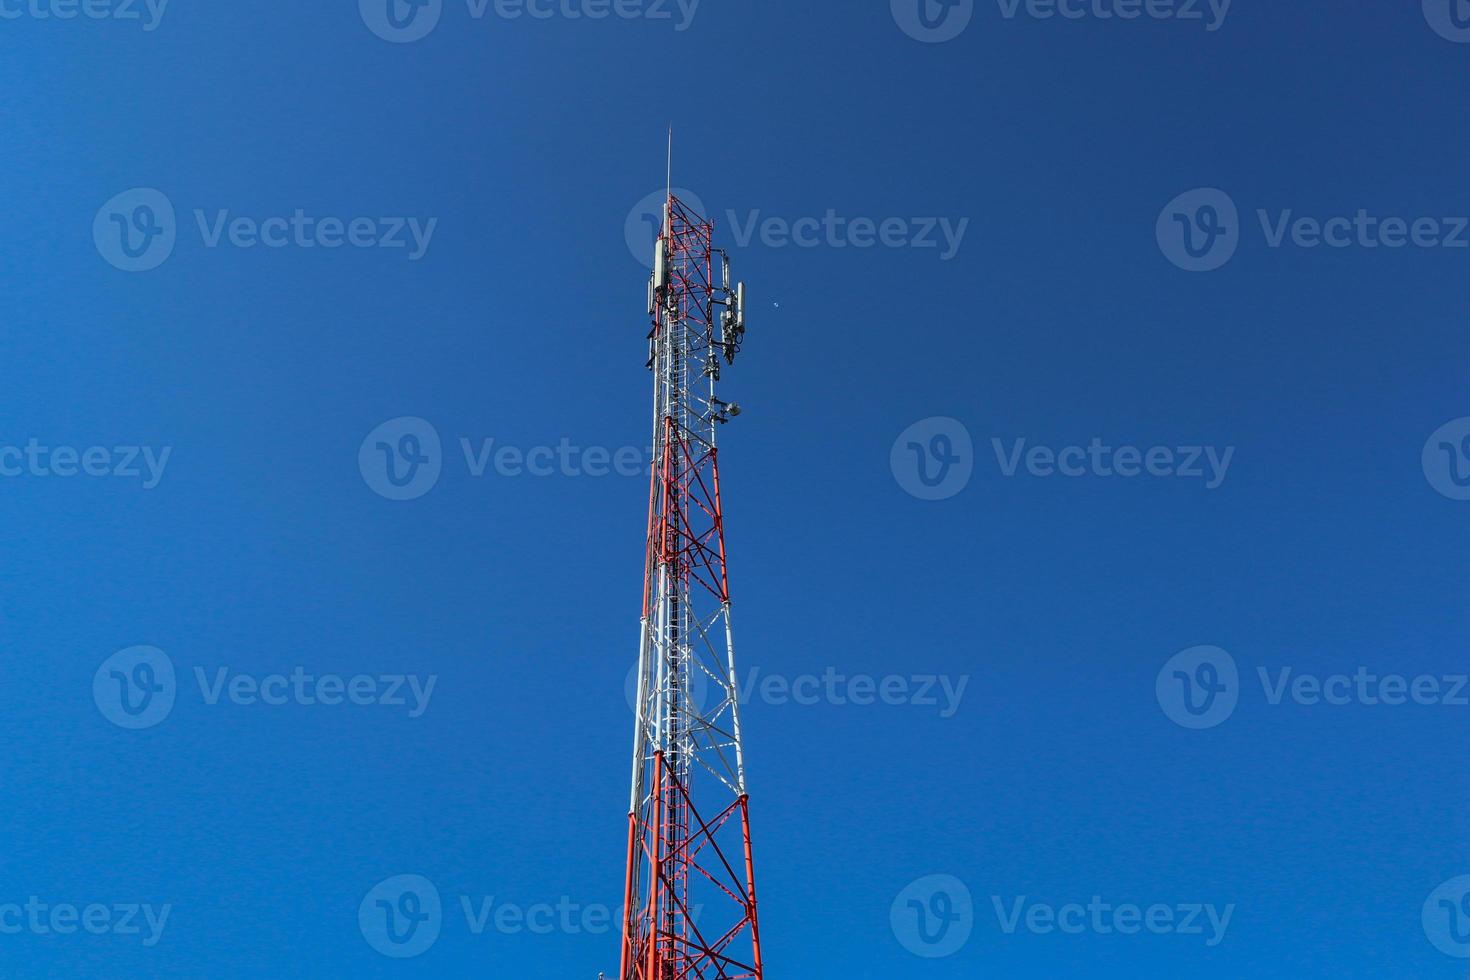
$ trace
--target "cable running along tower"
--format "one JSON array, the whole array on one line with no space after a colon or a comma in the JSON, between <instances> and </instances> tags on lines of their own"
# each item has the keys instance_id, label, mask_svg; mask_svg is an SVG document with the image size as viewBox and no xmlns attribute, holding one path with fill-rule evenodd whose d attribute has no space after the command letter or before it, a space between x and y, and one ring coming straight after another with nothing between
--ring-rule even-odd
<instances>
[{"instance_id":1,"label":"cable running along tower","mask_svg":"<svg viewBox=\"0 0 1470 980\"><path fill-rule=\"evenodd\" d=\"M713 247L713 225L668 192L648 289L649 367L653 376L653 458L639 659L620 980L763 980L748 800L730 614L730 598L716 440L718 430L741 410L716 396L722 366L734 363L745 333L745 285L731 286L729 254Z\"/></svg>"}]
</instances>

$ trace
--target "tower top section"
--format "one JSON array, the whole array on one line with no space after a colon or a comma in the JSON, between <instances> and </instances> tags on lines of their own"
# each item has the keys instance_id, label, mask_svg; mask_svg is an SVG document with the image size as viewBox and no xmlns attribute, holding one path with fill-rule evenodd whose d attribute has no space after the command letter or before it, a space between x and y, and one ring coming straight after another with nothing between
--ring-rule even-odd
<instances>
[{"instance_id":1,"label":"tower top section","mask_svg":"<svg viewBox=\"0 0 1470 980\"><path fill-rule=\"evenodd\" d=\"M719 357L731 366L741 350L746 330L746 288L744 282L732 282L730 253L713 245L713 223L684 203L670 189L664 204L660 232L653 245L653 263L647 291L647 311L652 319L648 367L652 369L659 330L682 318L696 328L689 353L703 356L706 373L719 380ZM718 276L713 263L717 255L719 259Z\"/></svg>"}]
</instances>

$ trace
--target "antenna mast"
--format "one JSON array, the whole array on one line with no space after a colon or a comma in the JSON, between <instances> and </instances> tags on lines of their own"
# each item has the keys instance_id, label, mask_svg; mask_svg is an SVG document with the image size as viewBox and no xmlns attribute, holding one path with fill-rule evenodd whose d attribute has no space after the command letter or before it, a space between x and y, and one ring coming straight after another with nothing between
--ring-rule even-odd
<instances>
[{"instance_id":1,"label":"antenna mast","mask_svg":"<svg viewBox=\"0 0 1470 980\"><path fill-rule=\"evenodd\" d=\"M648 290L649 366L653 375L653 458L639 659L620 980L763 980L747 787L732 628L716 435L741 409L717 397L722 362L733 365L745 332L744 284L731 287L729 255L713 247L713 224L672 195L672 127L669 139L669 189ZM720 280L715 279L714 255L720 255Z\"/></svg>"}]
</instances>

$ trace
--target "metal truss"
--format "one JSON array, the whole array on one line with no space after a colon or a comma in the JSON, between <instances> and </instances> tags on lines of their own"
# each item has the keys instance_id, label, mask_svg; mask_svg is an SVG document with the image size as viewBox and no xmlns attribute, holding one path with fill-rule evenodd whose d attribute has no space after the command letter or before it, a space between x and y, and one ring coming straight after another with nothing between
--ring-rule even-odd
<instances>
[{"instance_id":1,"label":"metal truss","mask_svg":"<svg viewBox=\"0 0 1470 980\"><path fill-rule=\"evenodd\" d=\"M713 226L669 193L649 297L654 442L636 704L621 980L762 980L759 930L719 473L717 429L739 411L716 396L721 356L732 363L743 328L743 289L730 289L727 258L723 262L723 284L715 284Z\"/></svg>"}]
</instances>

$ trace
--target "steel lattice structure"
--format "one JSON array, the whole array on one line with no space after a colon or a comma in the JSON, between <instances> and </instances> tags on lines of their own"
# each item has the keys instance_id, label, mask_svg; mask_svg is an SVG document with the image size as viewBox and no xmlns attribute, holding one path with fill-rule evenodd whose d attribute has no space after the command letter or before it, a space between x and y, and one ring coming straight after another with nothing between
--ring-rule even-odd
<instances>
[{"instance_id":1,"label":"steel lattice structure","mask_svg":"<svg viewBox=\"0 0 1470 980\"><path fill-rule=\"evenodd\" d=\"M730 288L728 255L713 248L713 225L669 193L655 253L649 296L654 445L639 656L621 980L735 980L763 978L746 780L734 655L716 433L740 409L716 397L722 359L732 364L744 333L744 287ZM715 255L721 256L722 283L715 284Z\"/></svg>"}]
</instances>

